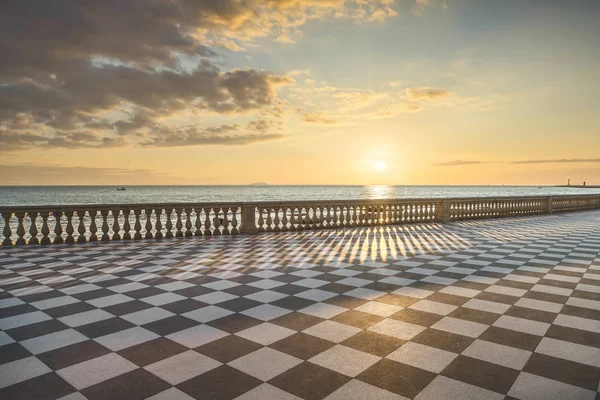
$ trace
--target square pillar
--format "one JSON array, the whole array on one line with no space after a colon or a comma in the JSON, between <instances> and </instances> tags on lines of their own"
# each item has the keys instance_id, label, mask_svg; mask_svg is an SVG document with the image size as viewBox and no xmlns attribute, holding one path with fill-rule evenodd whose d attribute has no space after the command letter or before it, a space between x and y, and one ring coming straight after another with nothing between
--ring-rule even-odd
<instances>
[{"instance_id":1,"label":"square pillar","mask_svg":"<svg viewBox=\"0 0 600 400\"><path fill-rule=\"evenodd\" d=\"M243 204L241 208L241 224L239 232L243 234L254 234L259 233L256 224L256 206L251 204Z\"/></svg>"}]
</instances>

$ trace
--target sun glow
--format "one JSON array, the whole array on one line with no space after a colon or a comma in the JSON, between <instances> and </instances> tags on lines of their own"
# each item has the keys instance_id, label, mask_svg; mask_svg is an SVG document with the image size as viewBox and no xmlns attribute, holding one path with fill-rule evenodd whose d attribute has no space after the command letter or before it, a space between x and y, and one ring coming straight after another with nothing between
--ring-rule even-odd
<instances>
[{"instance_id":1,"label":"sun glow","mask_svg":"<svg viewBox=\"0 0 600 400\"><path fill-rule=\"evenodd\" d=\"M386 162L382 160L375 161L375 165L374 163L375 168L378 172L382 172L386 170L387 168L387 164Z\"/></svg>"}]
</instances>

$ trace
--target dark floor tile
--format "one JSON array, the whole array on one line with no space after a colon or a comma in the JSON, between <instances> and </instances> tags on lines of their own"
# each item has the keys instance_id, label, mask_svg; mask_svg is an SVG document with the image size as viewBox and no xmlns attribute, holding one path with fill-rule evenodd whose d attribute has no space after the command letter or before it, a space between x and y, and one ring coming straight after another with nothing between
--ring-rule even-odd
<instances>
[{"instance_id":1,"label":"dark floor tile","mask_svg":"<svg viewBox=\"0 0 600 400\"><path fill-rule=\"evenodd\" d=\"M443 316L435 314L412 309L406 308L394 314L390 318L419 325L428 327L432 325L438 321L443 318Z\"/></svg>"},{"instance_id":2,"label":"dark floor tile","mask_svg":"<svg viewBox=\"0 0 600 400\"><path fill-rule=\"evenodd\" d=\"M436 292L446 287L446 286L440 284L436 284L422 281L418 281L409 285L409 287ZM418 279L423 279L423 278L422 274ZM405 278L404 274L400 277Z\"/></svg>"},{"instance_id":3,"label":"dark floor tile","mask_svg":"<svg viewBox=\"0 0 600 400\"><path fill-rule=\"evenodd\" d=\"M598 381L600 377L600 369L591 366L549 356L537 353L533 353L523 369L523 371L576 386L582 387L593 391L598 388Z\"/></svg>"},{"instance_id":4,"label":"dark floor tile","mask_svg":"<svg viewBox=\"0 0 600 400\"><path fill-rule=\"evenodd\" d=\"M235 287L229 288L223 291L230 294L242 297L264 290L259 288L247 285L241 285Z\"/></svg>"},{"instance_id":5,"label":"dark floor tile","mask_svg":"<svg viewBox=\"0 0 600 400\"><path fill-rule=\"evenodd\" d=\"M461 353L476 339L453 333L430 328L425 330L413 338L412 337L411 341L432 347L456 353Z\"/></svg>"},{"instance_id":6,"label":"dark floor tile","mask_svg":"<svg viewBox=\"0 0 600 400\"><path fill-rule=\"evenodd\" d=\"M190 299L184 299L182 300L162 305L159 307L161 308L174 313L178 314L182 314L187 312L192 311L208 306L208 304L196 300Z\"/></svg>"},{"instance_id":7,"label":"dark floor tile","mask_svg":"<svg viewBox=\"0 0 600 400\"><path fill-rule=\"evenodd\" d=\"M270 380L269 383L301 398L308 400L319 400L324 398L348 382L350 378L320 366L308 362L304 362L289 370Z\"/></svg>"},{"instance_id":8,"label":"dark floor tile","mask_svg":"<svg viewBox=\"0 0 600 400\"><path fill-rule=\"evenodd\" d=\"M82 301L86 301L98 298L114 295L116 293L107 289L101 288L102 289L98 289L81 293L79 293L71 295L73 297L78 299Z\"/></svg>"},{"instance_id":9,"label":"dark floor tile","mask_svg":"<svg viewBox=\"0 0 600 400\"><path fill-rule=\"evenodd\" d=\"M73 328L81 333L92 339L109 334L131 328L137 326L130 322L117 317L116 317Z\"/></svg>"},{"instance_id":10,"label":"dark floor tile","mask_svg":"<svg viewBox=\"0 0 600 400\"><path fill-rule=\"evenodd\" d=\"M484 324L488 325L492 325L500 316L500 314L492 313L474 309L460 307L447 315L450 317L461 319Z\"/></svg>"},{"instance_id":11,"label":"dark floor tile","mask_svg":"<svg viewBox=\"0 0 600 400\"><path fill-rule=\"evenodd\" d=\"M431 382L437 375L427 371L404 364L389 360L383 359L356 377L357 379L370 384L400 395L411 398L415 396Z\"/></svg>"},{"instance_id":12,"label":"dark floor tile","mask_svg":"<svg viewBox=\"0 0 600 400\"><path fill-rule=\"evenodd\" d=\"M44 310L44 312L54 318L60 318L66 316L92 310L97 308L85 302L79 302L77 303L69 304L64 306L56 307Z\"/></svg>"},{"instance_id":13,"label":"dark floor tile","mask_svg":"<svg viewBox=\"0 0 600 400\"><path fill-rule=\"evenodd\" d=\"M442 371L442 375L477 386L501 393L506 394L513 384L520 372L515 370L495 364L460 355L449 365Z\"/></svg>"},{"instance_id":14,"label":"dark floor tile","mask_svg":"<svg viewBox=\"0 0 600 400\"><path fill-rule=\"evenodd\" d=\"M331 320L348 325L354 326L361 329L365 329L381 321L386 318L380 316L368 313L358 311L354 310L350 310L334 316Z\"/></svg>"},{"instance_id":15,"label":"dark floor tile","mask_svg":"<svg viewBox=\"0 0 600 400\"><path fill-rule=\"evenodd\" d=\"M560 340L576 343L593 347L600 348L600 333L592 332L566 327L555 325L551 325L547 332L545 336Z\"/></svg>"},{"instance_id":16,"label":"dark floor tile","mask_svg":"<svg viewBox=\"0 0 600 400\"><path fill-rule=\"evenodd\" d=\"M27 313L39 311L38 309L33 306L29 304L22 304L14 306L0 309L0 319L10 317Z\"/></svg>"},{"instance_id":17,"label":"dark floor tile","mask_svg":"<svg viewBox=\"0 0 600 400\"><path fill-rule=\"evenodd\" d=\"M306 360L328 349L335 345L332 342L299 332L293 335L269 345L273 349L289 354L298 358Z\"/></svg>"},{"instance_id":18,"label":"dark floor tile","mask_svg":"<svg viewBox=\"0 0 600 400\"><path fill-rule=\"evenodd\" d=\"M560 313L568 315L600 321L600 309L597 310L588 308L578 307L567 305L565 305L562 309Z\"/></svg>"},{"instance_id":19,"label":"dark floor tile","mask_svg":"<svg viewBox=\"0 0 600 400\"><path fill-rule=\"evenodd\" d=\"M47 365L54 370L58 370L82 362L110 353L108 349L94 341L89 340L64 347L37 355L38 358Z\"/></svg>"},{"instance_id":20,"label":"dark floor tile","mask_svg":"<svg viewBox=\"0 0 600 400\"><path fill-rule=\"evenodd\" d=\"M363 286L364 288L382 292L387 293L394 291L398 289L398 287L399 286L391 284L382 282L377 281L379 282L374 282ZM383 275L378 278L383 278Z\"/></svg>"},{"instance_id":21,"label":"dark floor tile","mask_svg":"<svg viewBox=\"0 0 600 400\"><path fill-rule=\"evenodd\" d=\"M13 339L17 341L21 341L55 332L61 331L70 328L63 323L59 321L54 319L48 320L20 327L11 329L6 331Z\"/></svg>"},{"instance_id":22,"label":"dark floor tile","mask_svg":"<svg viewBox=\"0 0 600 400\"><path fill-rule=\"evenodd\" d=\"M215 290L200 286L192 286L187 288L186 288L175 291L173 293L188 297L194 297L213 292Z\"/></svg>"},{"instance_id":23,"label":"dark floor tile","mask_svg":"<svg viewBox=\"0 0 600 400\"><path fill-rule=\"evenodd\" d=\"M368 300L342 295L337 296L333 297L324 301L326 303L350 309L357 307L369 301Z\"/></svg>"},{"instance_id":24,"label":"dark floor tile","mask_svg":"<svg viewBox=\"0 0 600 400\"><path fill-rule=\"evenodd\" d=\"M163 294L168 292L154 287L146 287L148 288L144 288L124 293L126 295L135 299L140 299L144 298L158 295Z\"/></svg>"},{"instance_id":25,"label":"dark floor tile","mask_svg":"<svg viewBox=\"0 0 600 400\"><path fill-rule=\"evenodd\" d=\"M263 321L244 315L239 314L234 314L215 320L206 323L211 326L229 333L235 333L240 331L257 325L263 323Z\"/></svg>"},{"instance_id":26,"label":"dark floor tile","mask_svg":"<svg viewBox=\"0 0 600 400\"><path fill-rule=\"evenodd\" d=\"M144 369L138 369L81 390L81 392L88 400L114 400L118 399L137 400L141 400L165 390L172 386Z\"/></svg>"},{"instance_id":27,"label":"dark floor tile","mask_svg":"<svg viewBox=\"0 0 600 400\"><path fill-rule=\"evenodd\" d=\"M337 283L329 283L318 288L321 290L323 290L334 293L341 294L345 293L354 289L355 287L350 286Z\"/></svg>"},{"instance_id":28,"label":"dark floor tile","mask_svg":"<svg viewBox=\"0 0 600 400\"><path fill-rule=\"evenodd\" d=\"M491 326L478 338L480 339L504 345L515 348L519 348L524 350L533 351L541 341L542 337L535 335L515 331L497 327Z\"/></svg>"},{"instance_id":29,"label":"dark floor tile","mask_svg":"<svg viewBox=\"0 0 600 400\"><path fill-rule=\"evenodd\" d=\"M5 388L0 389L0 399L13 400L53 400L59 398L76 391L73 387L57 374L53 372L45 374Z\"/></svg>"},{"instance_id":30,"label":"dark floor tile","mask_svg":"<svg viewBox=\"0 0 600 400\"><path fill-rule=\"evenodd\" d=\"M221 362L226 363L262 348L263 346L243 338L234 335L230 335L195 348L194 350Z\"/></svg>"},{"instance_id":31,"label":"dark floor tile","mask_svg":"<svg viewBox=\"0 0 600 400\"><path fill-rule=\"evenodd\" d=\"M534 291L529 291L522 297L529 298L538 300L551 302L563 304L567 301L569 297L546 293Z\"/></svg>"},{"instance_id":32,"label":"dark floor tile","mask_svg":"<svg viewBox=\"0 0 600 400\"><path fill-rule=\"evenodd\" d=\"M289 295L290 296L296 295L296 294L304 292L311 289L306 287L292 284L287 284L280 286L270 289L270 290Z\"/></svg>"},{"instance_id":33,"label":"dark floor tile","mask_svg":"<svg viewBox=\"0 0 600 400\"><path fill-rule=\"evenodd\" d=\"M186 351L188 350L188 348L166 338L162 337L127 348L118 352L120 355L141 367L145 366L164 359Z\"/></svg>"},{"instance_id":34,"label":"dark floor tile","mask_svg":"<svg viewBox=\"0 0 600 400\"><path fill-rule=\"evenodd\" d=\"M376 301L392 305L407 307L419 301L419 299L414 297L404 296L391 294L387 294L380 297Z\"/></svg>"},{"instance_id":35,"label":"dark floor tile","mask_svg":"<svg viewBox=\"0 0 600 400\"><path fill-rule=\"evenodd\" d=\"M374 332L366 331L362 331L340 343L343 345L349 347L371 354L382 357L386 356L404 344L405 341L391 336L379 334Z\"/></svg>"},{"instance_id":36,"label":"dark floor tile","mask_svg":"<svg viewBox=\"0 0 600 400\"><path fill-rule=\"evenodd\" d=\"M506 304L512 305L516 303L519 299L518 297L506 295L490 292L485 292L485 291L478 294L474 297L476 299L489 301Z\"/></svg>"},{"instance_id":37,"label":"dark floor tile","mask_svg":"<svg viewBox=\"0 0 600 400\"><path fill-rule=\"evenodd\" d=\"M459 296L443 293L437 292L427 297L427 300L432 301L458 306L460 306L469 301L469 298L461 296Z\"/></svg>"},{"instance_id":38,"label":"dark floor tile","mask_svg":"<svg viewBox=\"0 0 600 400\"><path fill-rule=\"evenodd\" d=\"M324 319L306 314L295 312L293 312L269 321L274 324L298 331L301 331L317 324L325 320Z\"/></svg>"},{"instance_id":39,"label":"dark floor tile","mask_svg":"<svg viewBox=\"0 0 600 400\"><path fill-rule=\"evenodd\" d=\"M505 312L505 315L536 321L547 323L552 323L558 314L554 313L538 310L516 306L513 306Z\"/></svg>"},{"instance_id":40,"label":"dark floor tile","mask_svg":"<svg viewBox=\"0 0 600 400\"><path fill-rule=\"evenodd\" d=\"M197 399L226 400L231 400L260 385L263 382L255 378L229 366L224 365L177 385L179 389Z\"/></svg>"},{"instance_id":41,"label":"dark floor tile","mask_svg":"<svg viewBox=\"0 0 600 400\"><path fill-rule=\"evenodd\" d=\"M239 312L255 307L262 305L263 303L253 300L242 297L239 297L234 299L219 303L218 306L235 312Z\"/></svg>"},{"instance_id":42,"label":"dark floor tile","mask_svg":"<svg viewBox=\"0 0 600 400\"><path fill-rule=\"evenodd\" d=\"M164 336L193 327L194 326L199 325L199 323L195 321L185 317L178 315L173 316L156 321L143 325L143 328L147 329L162 336Z\"/></svg>"},{"instance_id":43,"label":"dark floor tile","mask_svg":"<svg viewBox=\"0 0 600 400\"><path fill-rule=\"evenodd\" d=\"M61 292L57 290L53 290L49 291L23 296L20 296L20 299L27 303L31 303L43 300L64 296L64 293Z\"/></svg>"},{"instance_id":44,"label":"dark floor tile","mask_svg":"<svg viewBox=\"0 0 600 400\"><path fill-rule=\"evenodd\" d=\"M95 285L106 288L111 288L109 287L116 286L130 283L133 282L129 280L122 277L118 277L120 278L115 278L113 279L94 282Z\"/></svg>"},{"instance_id":45,"label":"dark floor tile","mask_svg":"<svg viewBox=\"0 0 600 400\"><path fill-rule=\"evenodd\" d=\"M114 315L119 316L128 314L154 307L152 305L138 300L133 300L122 303L102 308L106 311ZM128 293L125 294L128 295Z\"/></svg>"},{"instance_id":46,"label":"dark floor tile","mask_svg":"<svg viewBox=\"0 0 600 400\"><path fill-rule=\"evenodd\" d=\"M30 352L18 343L10 343L12 344L3 345L0 349L0 365L17 360L31 356Z\"/></svg>"}]
</instances>

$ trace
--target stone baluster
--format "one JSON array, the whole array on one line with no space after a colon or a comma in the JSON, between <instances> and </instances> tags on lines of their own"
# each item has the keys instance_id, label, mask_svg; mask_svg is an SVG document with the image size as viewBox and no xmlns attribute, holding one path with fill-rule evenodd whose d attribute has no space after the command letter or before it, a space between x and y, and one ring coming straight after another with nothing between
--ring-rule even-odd
<instances>
[{"instance_id":1,"label":"stone baluster","mask_svg":"<svg viewBox=\"0 0 600 400\"><path fill-rule=\"evenodd\" d=\"M163 208L158 208L156 210L155 208L156 218L155 228L156 230L155 239L161 239L163 238L162 227L162 222L161 220Z\"/></svg>"},{"instance_id":2,"label":"stone baluster","mask_svg":"<svg viewBox=\"0 0 600 400\"><path fill-rule=\"evenodd\" d=\"M282 210L282 217L281 221L282 227L281 231L288 231L288 222L287 213L289 209L288 207L283 207Z\"/></svg>"},{"instance_id":3,"label":"stone baluster","mask_svg":"<svg viewBox=\"0 0 600 400\"><path fill-rule=\"evenodd\" d=\"M214 228L213 235L221 235L222 233L221 229L220 229L222 225L224 226L226 215L223 216L223 223L221 220L219 215L220 211L220 208L216 207L218 208L213 208L214 214L215 216L213 222L214 220Z\"/></svg>"},{"instance_id":4,"label":"stone baluster","mask_svg":"<svg viewBox=\"0 0 600 400\"><path fill-rule=\"evenodd\" d=\"M273 208L269 207L265 210L267 210L267 214L266 223L267 227L266 231L268 232L272 232L273 230L273 226L272 209ZM305 217L308 218L308 215Z\"/></svg>"},{"instance_id":5,"label":"stone baluster","mask_svg":"<svg viewBox=\"0 0 600 400\"><path fill-rule=\"evenodd\" d=\"M3 246L10 246L13 244L11 238L12 234L12 230L10 226L10 220L13 214L9 212L5 212L2 214L5 224L3 229L3 233L4 239L2 243Z\"/></svg>"},{"instance_id":6,"label":"stone baluster","mask_svg":"<svg viewBox=\"0 0 600 400\"><path fill-rule=\"evenodd\" d=\"M186 237L193 236L192 227L192 223L191 219L192 215L192 208L188 208L184 210L186 217L185 229L186 229L185 235Z\"/></svg>"},{"instance_id":7,"label":"stone baluster","mask_svg":"<svg viewBox=\"0 0 600 400\"><path fill-rule=\"evenodd\" d=\"M280 230L280 222L279 213L281 209L279 207L275 207L274 210L273 227L273 231L275 232L279 232Z\"/></svg>"},{"instance_id":8,"label":"stone baluster","mask_svg":"<svg viewBox=\"0 0 600 400\"><path fill-rule=\"evenodd\" d=\"M23 245L27 244L25 237L26 232L25 229L24 224L25 212L18 212L14 214L17 218L17 228L16 233L18 237L15 243L15 245Z\"/></svg>"},{"instance_id":9,"label":"stone baluster","mask_svg":"<svg viewBox=\"0 0 600 400\"><path fill-rule=\"evenodd\" d=\"M41 212L42 222L42 230L41 228L42 238L40 244L44 245L51 244L49 236L50 230L48 224L48 222L49 212L43 212L42 214Z\"/></svg>"},{"instance_id":10,"label":"stone baluster","mask_svg":"<svg viewBox=\"0 0 600 400\"><path fill-rule=\"evenodd\" d=\"M231 226L230 234L235 234L239 233L238 225L238 221L237 217L238 207L232 207L231 210L232 213ZM285 219L285 215L284 213L284 217Z\"/></svg>"},{"instance_id":11,"label":"stone baluster","mask_svg":"<svg viewBox=\"0 0 600 400\"><path fill-rule=\"evenodd\" d=\"M39 213L35 212L32 212L28 213L29 218L30 216L31 222L29 233L30 235L29 244L40 244L41 242L38 238L38 234L39 232L37 224L37 218L39 214Z\"/></svg>"},{"instance_id":12,"label":"stone baluster","mask_svg":"<svg viewBox=\"0 0 600 400\"><path fill-rule=\"evenodd\" d=\"M86 232L86 227L84 222L85 214L85 210L79 210L77 211L78 221L78 228L77 230L79 235L77 239L77 243L84 243L86 242L86 238L85 234Z\"/></svg>"},{"instance_id":13,"label":"stone baluster","mask_svg":"<svg viewBox=\"0 0 600 400\"><path fill-rule=\"evenodd\" d=\"M65 242L71 244L75 242L74 236L73 235L75 231L74 228L73 223L73 219L74 211L66 211L65 214L67 221L66 231L67 235Z\"/></svg>"},{"instance_id":14,"label":"stone baluster","mask_svg":"<svg viewBox=\"0 0 600 400\"><path fill-rule=\"evenodd\" d=\"M100 214L102 219L102 223L101 228L102 233L101 240L104 241L109 241L110 237L108 233L109 232L109 228L108 221L109 210L105 209L106 210L100 210Z\"/></svg>"},{"instance_id":15,"label":"stone baluster","mask_svg":"<svg viewBox=\"0 0 600 400\"><path fill-rule=\"evenodd\" d=\"M165 237L167 238L171 238L174 236L172 231L173 227L172 220L172 215L173 209L165 209L166 217L166 225L165 223L166 232Z\"/></svg>"},{"instance_id":16,"label":"stone baluster","mask_svg":"<svg viewBox=\"0 0 600 400\"><path fill-rule=\"evenodd\" d=\"M138 240L142 239L141 230L142 228L140 220L141 209L134 209L133 211L135 220L134 221L134 240Z\"/></svg>"},{"instance_id":17,"label":"stone baluster","mask_svg":"<svg viewBox=\"0 0 600 400\"><path fill-rule=\"evenodd\" d=\"M258 230L261 231L265 231L264 222L263 216L264 208L260 207L258 207Z\"/></svg>"},{"instance_id":18,"label":"stone baluster","mask_svg":"<svg viewBox=\"0 0 600 400\"><path fill-rule=\"evenodd\" d=\"M98 241L97 232L98 231L96 223L97 211L89 211L90 219L90 234L89 241Z\"/></svg>"},{"instance_id":19,"label":"stone baluster","mask_svg":"<svg viewBox=\"0 0 600 400\"><path fill-rule=\"evenodd\" d=\"M145 228L146 232L145 235L145 239L151 239L153 238L152 229L152 224L151 220L152 212L152 208L146 208L144 211L146 217Z\"/></svg>"},{"instance_id":20,"label":"stone baluster","mask_svg":"<svg viewBox=\"0 0 600 400\"><path fill-rule=\"evenodd\" d=\"M204 208L204 235L212 235L211 225L212 225L210 217L210 213L212 212L212 208Z\"/></svg>"},{"instance_id":21,"label":"stone baluster","mask_svg":"<svg viewBox=\"0 0 600 400\"><path fill-rule=\"evenodd\" d=\"M112 214L114 219L113 221L112 232L113 230L112 240L121 240L120 230L121 230L119 222L120 212L120 210L116 209L118 210L112 210Z\"/></svg>"},{"instance_id":22,"label":"stone baluster","mask_svg":"<svg viewBox=\"0 0 600 400\"><path fill-rule=\"evenodd\" d=\"M175 236L178 237L183 237L183 230L182 232L183 224L181 218L182 209L175 209L176 217L176 222L175 226L176 230Z\"/></svg>"},{"instance_id":23,"label":"stone baluster","mask_svg":"<svg viewBox=\"0 0 600 400\"><path fill-rule=\"evenodd\" d=\"M200 236L203 234L202 229L201 209L200 209L196 207L194 208L195 220L194 224L195 230L194 235L196 236Z\"/></svg>"},{"instance_id":24,"label":"stone baluster","mask_svg":"<svg viewBox=\"0 0 600 400\"><path fill-rule=\"evenodd\" d=\"M131 232L130 217L133 211L130 209L123 209L123 215L124 219L122 228L124 232L123 233L122 240L132 240L131 235L130 230Z\"/></svg>"},{"instance_id":25,"label":"stone baluster","mask_svg":"<svg viewBox=\"0 0 600 400\"><path fill-rule=\"evenodd\" d=\"M55 218L56 221L54 230L55 236L53 244L59 244L64 242L64 240L62 236L63 230L61 221L62 215L62 211L54 211L53 214Z\"/></svg>"}]
</instances>

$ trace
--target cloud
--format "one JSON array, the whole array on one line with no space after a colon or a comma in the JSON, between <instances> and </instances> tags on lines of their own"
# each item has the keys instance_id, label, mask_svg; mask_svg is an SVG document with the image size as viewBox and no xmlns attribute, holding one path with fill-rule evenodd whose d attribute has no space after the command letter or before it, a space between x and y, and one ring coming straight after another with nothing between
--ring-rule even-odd
<instances>
[{"instance_id":1,"label":"cloud","mask_svg":"<svg viewBox=\"0 0 600 400\"><path fill-rule=\"evenodd\" d=\"M560 164L565 163L600 163L600 158L584 159L574 158L576 159L563 159L541 160L531 160L515 161L509 163L511 164L537 164L556 163Z\"/></svg>"},{"instance_id":2,"label":"cloud","mask_svg":"<svg viewBox=\"0 0 600 400\"><path fill-rule=\"evenodd\" d=\"M278 133L254 133L225 137L207 127L190 126L167 129L164 120L188 115L199 116L251 114L276 118L282 114L277 92L280 86L294 83L292 76L254 69L223 69L216 50L243 51L257 38L271 37L282 42L290 42L291 34L301 36L301 27L311 20L348 19L358 23L387 19L396 16L393 0L202 0L135 0L71 1L21 0L3 3L0 18L0 140L4 146L0 151L21 150L35 147L90 148L155 143L160 146L169 143L251 143L279 138ZM156 131L176 135L177 139L155 140Z\"/></svg>"},{"instance_id":3,"label":"cloud","mask_svg":"<svg viewBox=\"0 0 600 400\"><path fill-rule=\"evenodd\" d=\"M324 112L301 112L301 119L305 122L316 124L329 125L334 125L338 124L338 120L330 116Z\"/></svg>"},{"instance_id":4,"label":"cloud","mask_svg":"<svg viewBox=\"0 0 600 400\"><path fill-rule=\"evenodd\" d=\"M277 128L277 124L272 121L266 120L250 121L245 127L238 124L224 124L217 127L211 127L207 128L196 126L192 127L162 126L154 128L149 134L146 140L141 143L143 146L154 147L173 147L203 145L244 145L263 142L285 139L285 135L281 133L273 133L269 131Z\"/></svg>"},{"instance_id":5,"label":"cloud","mask_svg":"<svg viewBox=\"0 0 600 400\"><path fill-rule=\"evenodd\" d=\"M456 160L452 161L436 163L432 164L432 166L441 167L462 166L480 164L485 163L485 161L471 161L459 160Z\"/></svg>"},{"instance_id":6,"label":"cloud","mask_svg":"<svg viewBox=\"0 0 600 400\"><path fill-rule=\"evenodd\" d=\"M406 96L411 100L419 100L436 101L450 96L451 92L447 90L438 88L426 87L412 87L406 89Z\"/></svg>"}]
</instances>

